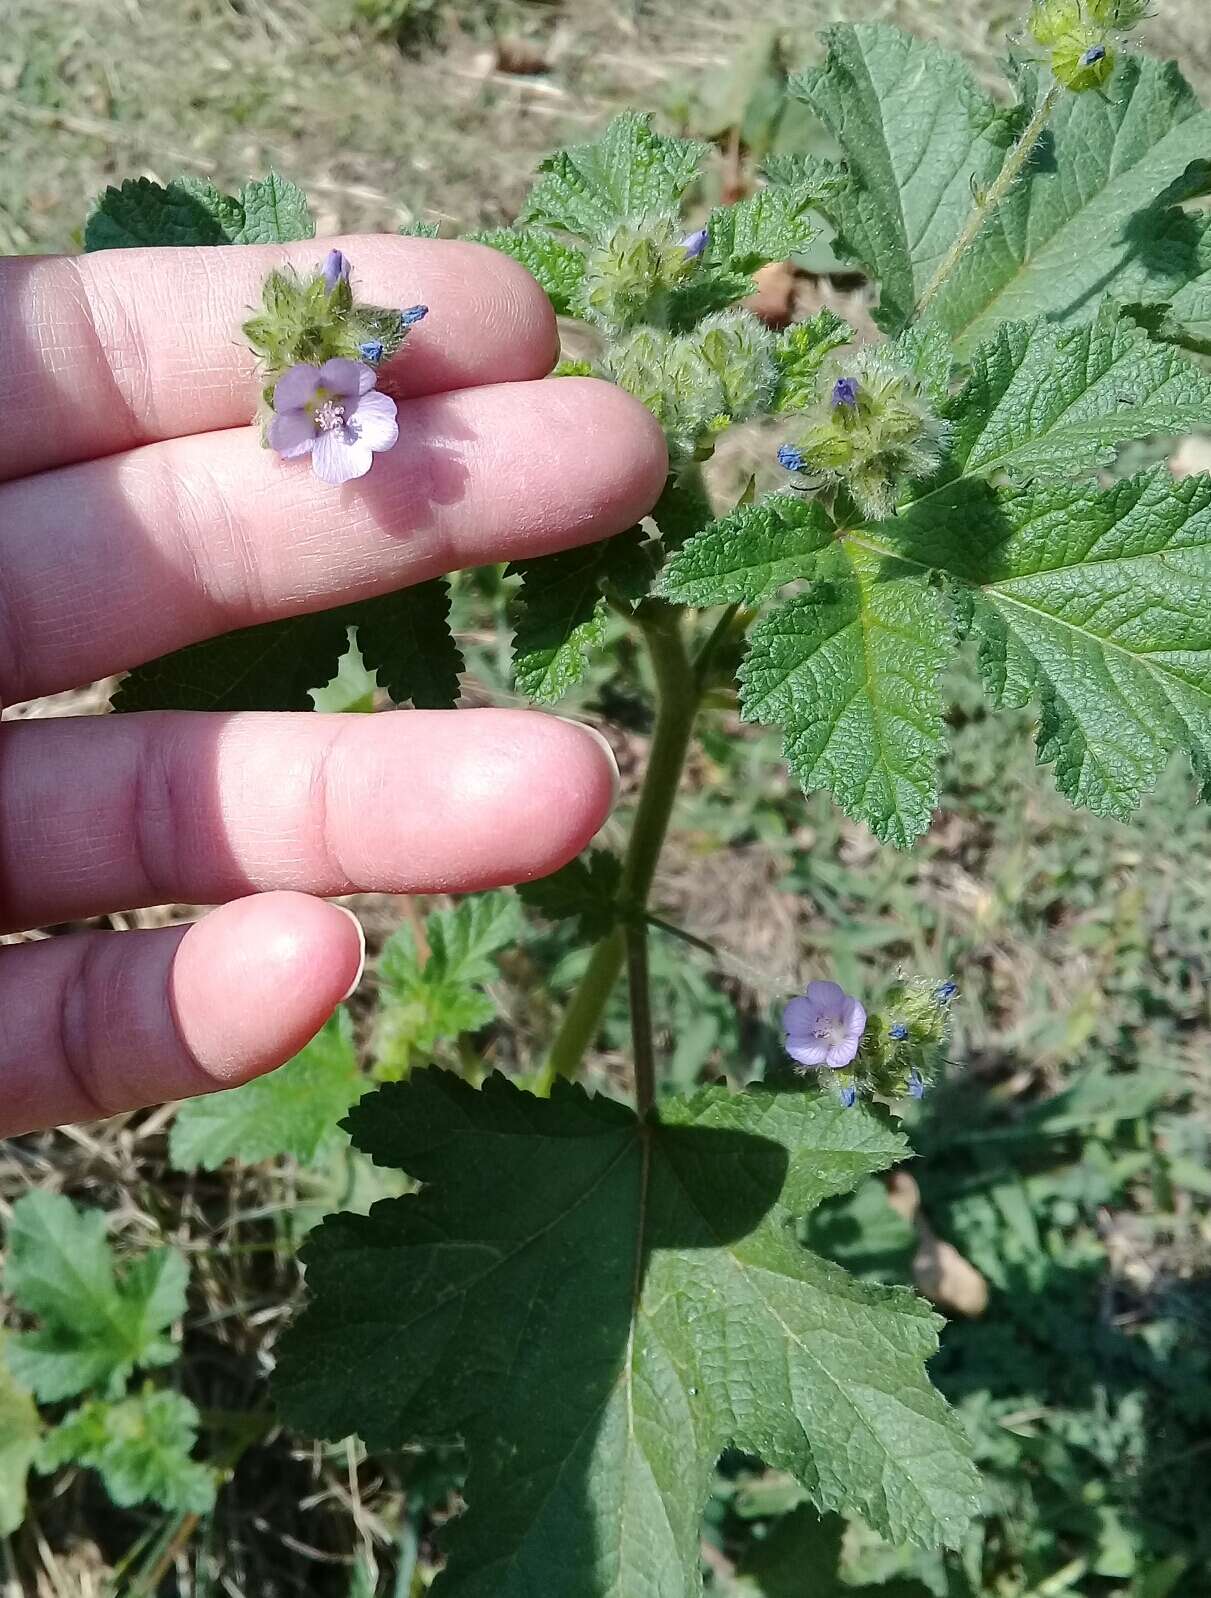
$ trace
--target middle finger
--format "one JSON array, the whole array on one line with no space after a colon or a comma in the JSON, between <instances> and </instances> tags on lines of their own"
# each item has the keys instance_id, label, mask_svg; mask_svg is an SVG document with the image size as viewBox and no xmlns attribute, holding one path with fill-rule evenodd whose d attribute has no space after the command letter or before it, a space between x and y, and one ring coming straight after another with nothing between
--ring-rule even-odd
<instances>
[{"instance_id":1,"label":"middle finger","mask_svg":"<svg viewBox=\"0 0 1211 1598\"><path fill-rule=\"evenodd\" d=\"M474 389L404 401L399 410L400 442L376 460L370 476L336 491L317 481L306 461L284 462L262 447L252 427L160 443L0 486L0 697L13 703L112 674L204 638L286 615L322 609L416 583L459 567L540 555L618 533L638 520L657 498L667 466L663 437L651 413L621 390L594 380L565 378Z\"/></svg>"}]
</instances>

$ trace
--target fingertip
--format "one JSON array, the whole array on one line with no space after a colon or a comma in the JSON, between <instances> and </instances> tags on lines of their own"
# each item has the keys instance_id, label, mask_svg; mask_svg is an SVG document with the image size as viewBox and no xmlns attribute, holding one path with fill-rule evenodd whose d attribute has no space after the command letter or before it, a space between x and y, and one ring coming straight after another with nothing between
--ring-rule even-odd
<instances>
[{"instance_id":1,"label":"fingertip","mask_svg":"<svg viewBox=\"0 0 1211 1598\"><path fill-rule=\"evenodd\" d=\"M586 500L580 507L587 519L624 530L649 513L665 487L669 466L667 445L663 430L653 414L641 402L617 386L597 378L569 377L554 380L567 403L575 408L582 427L583 449L594 470L585 473L584 485Z\"/></svg>"},{"instance_id":2,"label":"fingertip","mask_svg":"<svg viewBox=\"0 0 1211 1598\"><path fill-rule=\"evenodd\" d=\"M359 925L349 911L299 892L268 892L238 900L216 910L188 930L177 949L169 982L169 998L182 1044L217 1088L231 1087L269 1071L293 1057L313 1037L358 982L364 960L364 939Z\"/></svg>"}]
</instances>

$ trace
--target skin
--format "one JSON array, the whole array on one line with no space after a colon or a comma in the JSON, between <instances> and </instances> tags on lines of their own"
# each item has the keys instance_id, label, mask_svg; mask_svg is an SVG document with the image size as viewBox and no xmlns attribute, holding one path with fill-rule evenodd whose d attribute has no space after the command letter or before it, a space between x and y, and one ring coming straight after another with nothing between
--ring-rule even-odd
<instances>
[{"instance_id":1,"label":"skin","mask_svg":"<svg viewBox=\"0 0 1211 1598\"><path fill-rule=\"evenodd\" d=\"M0 699L9 704L79 685L231 629L396 589L465 566L541 555L623 532L655 502L667 471L663 439L648 411L613 386L581 379L546 380L558 343L547 299L521 267L477 245L374 236L267 248L108 252L89 257L0 259ZM324 895L477 890L545 875L582 851L615 801L618 771L600 734L546 714L513 709L344 716L174 713L0 723L0 933L159 903L218 904L193 926L124 933L90 931L0 948L0 1135L234 1086L290 1059L359 980L365 950L357 922ZM400 443L362 480L334 490L263 449L248 419L257 394L252 359L236 332L268 269L286 261L312 271L333 243L353 261L357 291L370 302L431 307L380 384L399 400Z\"/></svg>"}]
</instances>

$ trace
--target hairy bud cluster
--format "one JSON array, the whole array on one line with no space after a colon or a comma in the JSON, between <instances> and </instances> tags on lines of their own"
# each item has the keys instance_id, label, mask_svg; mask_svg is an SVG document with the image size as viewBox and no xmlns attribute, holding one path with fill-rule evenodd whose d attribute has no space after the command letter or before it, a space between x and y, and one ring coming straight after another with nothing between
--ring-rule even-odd
<instances>
[{"instance_id":1,"label":"hairy bud cluster","mask_svg":"<svg viewBox=\"0 0 1211 1598\"><path fill-rule=\"evenodd\" d=\"M803 410L803 430L779 452L779 460L787 469L812 479L817 486L847 489L866 519L885 519L894 513L898 490L905 482L930 475L940 463L946 425L932 412L921 381L904 367L888 346L871 346L843 355L831 355L821 364L817 400Z\"/></svg>"},{"instance_id":2,"label":"hairy bud cluster","mask_svg":"<svg viewBox=\"0 0 1211 1598\"><path fill-rule=\"evenodd\" d=\"M265 377L264 398L268 405L278 379L298 364L319 366L336 357L376 366L397 353L411 328L425 315L425 307L416 306L400 311L356 303L350 281L347 263L335 249L314 273L302 277L289 270L272 271L264 281L261 310L242 325L244 336L261 361Z\"/></svg>"},{"instance_id":3,"label":"hairy bud cluster","mask_svg":"<svg viewBox=\"0 0 1211 1598\"><path fill-rule=\"evenodd\" d=\"M1050 53L1050 64L1057 81L1070 90L1079 93L1103 87L1113 73L1124 36L1148 14L1149 0L1034 0L1028 26L1034 41Z\"/></svg>"},{"instance_id":4,"label":"hairy bud cluster","mask_svg":"<svg viewBox=\"0 0 1211 1598\"><path fill-rule=\"evenodd\" d=\"M652 219L622 222L606 238L585 254L584 299L587 317L609 329L626 329L642 323L659 327L668 321L670 293L693 273L702 250L689 247L676 218Z\"/></svg>"},{"instance_id":5,"label":"hairy bud cluster","mask_svg":"<svg viewBox=\"0 0 1211 1598\"><path fill-rule=\"evenodd\" d=\"M882 1009L868 1017L866 1028L851 1066L834 1074L842 1097L848 1099L851 1091L857 1096L906 1097L921 1098L939 1078L944 1064L944 1050L949 1031L951 1004L957 990L953 980L940 982L926 978L907 979L893 989Z\"/></svg>"},{"instance_id":6,"label":"hairy bud cluster","mask_svg":"<svg viewBox=\"0 0 1211 1598\"><path fill-rule=\"evenodd\" d=\"M602 357L600 372L646 404L663 425L673 454L684 458L709 454L713 436L730 425L763 413L770 408L777 383L773 335L754 315L741 309L709 315L691 334L674 334L660 328L640 327L611 346Z\"/></svg>"}]
</instances>

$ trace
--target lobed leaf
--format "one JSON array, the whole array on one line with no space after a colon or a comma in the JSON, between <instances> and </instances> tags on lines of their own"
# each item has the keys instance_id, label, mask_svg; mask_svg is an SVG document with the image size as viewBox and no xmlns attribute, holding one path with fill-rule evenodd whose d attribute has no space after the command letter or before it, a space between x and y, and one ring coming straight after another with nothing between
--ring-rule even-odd
<instances>
[{"instance_id":1,"label":"lobed leaf","mask_svg":"<svg viewBox=\"0 0 1211 1598\"><path fill-rule=\"evenodd\" d=\"M657 582L658 594L677 603L700 607L738 603L755 605L789 582L811 574L813 558L829 548L837 535L834 523L820 502L805 496L776 495L756 504L743 506L709 524L672 557Z\"/></svg>"},{"instance_id":2,"label":"lobed leaf","mask_svg":"<svg viewBox=\"0 0 1211 1598\"><path fill-rule=\"evenodd\" d=\"M183 1256L171 1247L154 1250L129 1263L121 1274L105 1236L105 1215L97 1209L78 1210L66 1196L32 1191L14 1203L8 1232L4 1290L22 1310L42 1321L39 1329L10 1336L6 1359L14 1376L47 1403L96 1387L119 1391L136 1366L159 1366L175 1360L178 1350L163 1332L184 1312L188 1267Z\"/></svg>"},{"instance_id":3,"label":"lobed leaf","mask_svg":"<svg viewBox=\"0 0 1211 1598\"><path fill-rule=\"evenodd\" d=\"M116 711L164 709L225 710L311 710L310 693L332 681L348 648L348 629L354 626L361 656L397 704L410 700L420 708L448 708L457 701L462 658L448 627L449 593L444 578L332 610L289 617L206 640L139 666L126 676L111 699Z\"/></svg>"},{"instance_id":4,"label":"lobed leaf","mask_svg":"<svg viewBox=\"0 0 1211 1598\"><path fill-rule=\"evenodd\" d=\"M612 930L618 919L622 863L618 856L601 849L594 849L547 877L518 886L518 894L524 904L550 920L576 920L578 936L586 945L597 942Z\"/></svg>"},{"instance_id":5,"label":"lobed leaf","mask_svg":"<svg viewBox=\"0 0 1211 1598\"><path fill-rule=\"evenodd\" d=\"M434 1587L436 1598L510 1598L568 1591L600 1598L697 1598L700 1521L719 1452L733 1444L794 1475L820 1507L848 1507L895 1540L956 1541L972 1515L976 1482L961 1429L926 1380L923 1364L936 1347L938 1318L908 1291L863 1284L799 1246L794 1227L805 1212L903 1155L903 1140L870 1110L845 1110L830 1096L756 1088L734 1095L719 1087L667 1102L646 1126L625 1108L562 1082L542 1101L495 1075L479 1093L451 1074L426 1070L358 1105L349 1122L357 1146L429 1184L419 1195L376 1205L370 1216L330 1216L305 1248L312 1302L281 1348L277 1396L291 1423L328 1438L357 1430L372 1448L401 1446L418 1437L462 1436L468 1451L467 1513L449 1528L447 1566Z\"/></svg>"},{"instance_id":6,"label":"lobed leaf","mask_svg":"<svg viewBox=\"0 0 1211 1598\"><path fill-rule=\"evenodd\" d=\"M581 251L540 229L498 228L469 234L470 239L508 255L527 268L547 294L557 315L572 316L584 315L582 290L585 272L585 259Z\"/></svg>"},{"instance_id":7,"label":"lobed leaf","mask_svg":"<svg viewBox=\"0 0 1211 1598\"><path fill-rule=\"evenodd\" d=\"M810 215L816 197L807 185L795 187L772 187L761 189L735 203L712 210L708 226L709 240L706 260L738 273L749 274L772 262L784 261L808 248L819 232Z\"/></svg>"},{"instance_id":8,"label":"lobed leaf","mask_svg":"<svg viewBox=\"0 0 1211 1598\"><path fill-rule=\"evenodd\" d=\"M114 248L261 243L289 241L314 237L315 226L303 191L273 172L266 179L248 182L237 197L224 195L207 181L183 176L163 186L146 178L127 180L118 188L111 187L100 197L85 224L85 248L89 251Z\"/></svg>"},{"instance_id":9,"label":"lobed leaf","mask_svg":"<svg viewBox=\"0 0 1211 1598\"><path fill-rule=\"evenodd\" d=\"M653 132L650 115L627 112L615 117L598 141L558 151L540 163L539 176L524 205L520 222L555 228L586 239L595 238L623 220L675 214L709 149L699 142L665 137Z\"/></svg>"},{"instance_id":10,"label":"lobed leaf","mask_svg":"<svg viewBox=\"0 0 1211 1598\"><path fill-rule=\"evenodd\" d=\"M867 267L880 285L879 324L889 331L899 331L911 318L915 304L972 210L972 185L987 186L999 171L1012 135L1012 118L979 88L962 58L883 24L830 27L822 35L828 50L826 62L791 80L791 92L807 102L840 144L846 160L846 172L821 196L820 207L838 230L833 249ZM766 164L775 179L783 169Z\"/></svg>"},{"instance_id":11,"label":"lobed leaf","mask_svg":"<svg viewBox=\"0 0 1211 1598\"><path fill-rule=\"evenodd\" d=\"M830 353L850 342L854 336L853 329L830 309L824 308L813 317L793 324L779 336L774 353L779 375L779 386L774 409L781 412L800 410L817 400L819 375L824 362Z\"/></svg>"},{"instance_id":12,"label":"lobed leaf","mask_svg":"<svg viewBox=\"0 0 1211 1598\"><path fill-rule=\"evenodd\" d=\"M507 574L521 577L514 643L514 672L518 688L536 703L555 703L588 674L592 653L604 643L607 617L606 586L630 598L642 593L650 581L652 565L645 551L643 530L638 527L614 538L509 566Z\"/></svg>"},{"instance_id":13,"label":"lobed leaf","mask_svg":"<svg viewBox=\"0 0 1211 1598\"><path fill-rule=\"evenodd\" d=\"M98 1470L113 1504L127 1508L149 1500L180 1514L204 1514L214 1506L216 1488L214 1473L190 1457L196 1438L199 1419L195 1406L183 1396L170 1390L149 1390L115 1403L92 1400L68 1414L43 1442L38 1460L39 1469L46 1473L73 1462Z\"/></svg>"},{"instance_id":14,"label":"lobed leaf","mask_svg":"<svg viewBox=\"0 0 1211 1598\"><path fill-rule=\"evenodd\" d=\"M940 674L953 652L953 626L942 601L914 567L849 544L835 547L814 565L812 589L776 608L755 627L741 675L743 719L782 727L786 761L806 792L826 786L850 814L865 821L880 839L905 849L929 826L937 800L937 763L944 747Z\"/></svg>"},{"instance_id":15,"label":"lobed leaf","mask_svg":"<svg viewBox=\"0 0 1211 1598\"><path fill-rule=\"evenodd\" d=\"M367 1085L358 1065L351 1017L341 1006L312 1041L282 1067L232 1090L201 1096L180 1105L169 1136L169 1161L177 1170L216 1169L230 1158L249 1163L288 1155L306 1164L312 1162L343 1116Z\"/></svg>"},{"instance_id":16,"label":"lobed leaf","mask_svg":"<svg viewBox=\"0 0 1211 1598\"><path fill-rule=\"evenodd\" d=\"M441 1040L451 1040L486 1025L496 1014L496 1004L483 988L497 976L496 954L516 941L523 923L516 896L498 891L466 898L453 909L432 914L424 924L428 950L420 950L414 930L404 926L386 942L379 961L380 1005L375 1044L380 1071L405 1071L416 1053L428 1051Z\"/></svg>"},{"instance_id":17,"label":"lobed leaf","mask_svg":"<svg viewBox=\"0 0 1211 1598\"><path fill-rule=\"evenodd\" d=\"M39 1446L42 1424L31 1394L14 1378L6 1363L3 1339L0 1339L0 1538L8 1538L21 1524L25 1515L27 1477Z\"/></svg>"}]
</instances>

